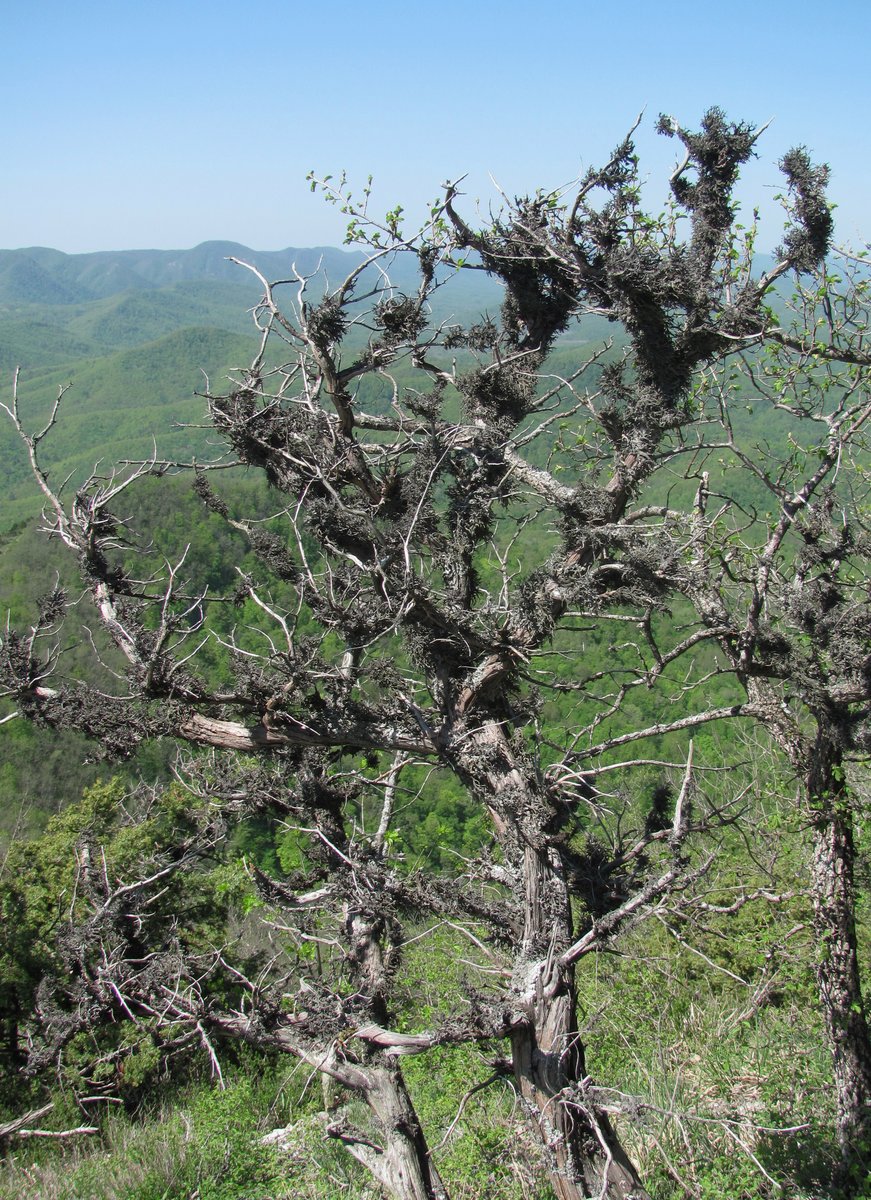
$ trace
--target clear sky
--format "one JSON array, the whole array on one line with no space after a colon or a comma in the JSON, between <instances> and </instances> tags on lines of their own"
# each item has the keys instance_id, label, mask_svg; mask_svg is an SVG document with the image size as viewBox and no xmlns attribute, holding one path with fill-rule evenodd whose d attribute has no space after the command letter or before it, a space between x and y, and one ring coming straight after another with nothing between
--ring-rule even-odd
<instances>
[{"instance_id":1,"label":"clear sky","mask_svg":"<svg viewBox=\"0 0 871 1200\"><path fill-rule=\"evenodd\" d=\"M540 1L448 0L425 4L392 0L275 0L259 5L249 0L40 0L0 0L0 158L5 176L0 197L0 247L48 245L70 252L127 248L187 248L207 239L230 239L258 249L342 243L343 218L307 190L306 172L346 172L359 184L372 172L377 205L420 211L446 178L467 174L469 201L491 202L494 178L508 194L563 184L608 154L643 108L647 111L637 142L650 177L651 203L662 198L677 146L652 132L662 110L694 128L705 108L719 104L731 118L773 124L760 143L760 159L744 172L746 193L768 219L762 249L778 242L777 159L792 145L803 144L832 167L840 236L854 245L871 237L871 156L869 150L871 0L731 0L610 0Z\"/></svg>"}]
</instances>

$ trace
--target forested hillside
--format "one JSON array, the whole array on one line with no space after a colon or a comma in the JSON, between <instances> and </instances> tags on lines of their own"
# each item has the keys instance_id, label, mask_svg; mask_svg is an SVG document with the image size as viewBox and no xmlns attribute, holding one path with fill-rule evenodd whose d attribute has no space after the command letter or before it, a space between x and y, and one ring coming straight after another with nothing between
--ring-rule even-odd
<instances>
[{"instance_id":1,"label":"forested hillside","mask_svg":"<svg viewBox=\"0 0 871 1200\"><path fill-rule=\"evenodd\" d=\"M34 423L46 417L60 390L67 389L61 434L46 446L52 478L82 482L98 463L106 471L124 460L150 457L209 460L215 454L215 438L205 424L207 390L223 390L229 372L251 360L257 341L251 310L259 298L258 281L228 257L252 263L275 279L315 274L317 288L344 277L364 255L330 248L297 248L261 253L235 243L207 243L188 251L134 251L71 255L42 247L0 252L0 364L5 399L11 395L16 370L22 399ZM32 621L40 597L48 593L57 578L72 581L76 571L65 555L38 531L41 503L23 449L10 424L0 422L0 604L13 623ZM0 833L41 829L50 814L79 795L101 773L91 746L73 735L47 734L19 722L6 727L0 750ZM220 532L185 483L153 494L154 509L138 496L135 516L142 537L158 530L166 554L180 554L190 541L198 585L215 586L207 562L225 562ZM465 275L445 299L433 297L438 320L468 321L490 307L497 313L502 290L488 276ZM67 658L86 657L75 634ZM151 768L163 773L167 756L158 750ZM410 267L399 262L398 286ZM138 757L130 778L144 765Z\"/></svg>"},{"instance_id":2,"label":"forested hillside","mask_svg":"<svg viewBox=\"0 0 871 1200\"><path fill-rule=\"evenodd\" d=\"M0 368L4 375L4 396L10 397L16 370L23 402L34 423L46 418L60 390L67 389L60 433L45 447L52 478L81 482L96 467L107 470L126 460L158 458L208 461L215 453L215 437L205 422L207 390L222 391L230 372L250 360L258 343L251 310L259 298L259 282L228 256L253 264L276 279L314 273L316 289L342 277L364 258L363 254L320 247L261 253L235 243L207 243L188 251L134 251L68 255L44 247L0 252ZM26 456L11 424L0 422L0 604L13 623L32 620L40 597L50 592L56 578L72 581L76 572L66 556L38 530L42 498L35 489ZM85 741L48 734L19 723L7 727L0 749L0 831L40 829L50 814L77 796L101 771ZM205 562L226 562L216 521L210 521L187 483L152 493L156 509L137 496L134 521L142 539L157 531L163 553L179 555L192 542L197 586L215 586ZM468 272L432 297L433 320L467 323L488 312L498 314L502 288L487 275ZM605 323L593 321L582 340L577 330L570 331L551 362L554 372L572 373L580 344L609 335ZM414 269L400 259L394 272L399 288L413 280ZM389 406L390 386L376 385L383 407ZM361 380L362 396L372 398L372 380ZM72 660L85 654L74 645L66 652ZM157 754L156 769L165 770L165 755ZM351 345L366 341L364 329ZM400 384L410 376L400 367ZM131 778L141 769L138 757Z\"/></svg>"}]
</instances>

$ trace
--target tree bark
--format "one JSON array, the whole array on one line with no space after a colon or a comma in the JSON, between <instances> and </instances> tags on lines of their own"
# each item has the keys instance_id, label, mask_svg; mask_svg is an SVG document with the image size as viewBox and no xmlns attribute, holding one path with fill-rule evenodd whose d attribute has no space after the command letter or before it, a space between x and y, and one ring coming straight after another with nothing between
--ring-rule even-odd
<instances>
[{"instance_id":1,"label":"tree bark","mask_svg":"<svg viewBox=\"0 0 871 1200\"><path fill-rule=\"evenodd\" d=\"M558 1200L582 1200L592 1197L608 1200L649 1200L631 1161L619 1141L607 1115L585 1100L582 1086L587 1077L584 1048L578 1027L574 967L558 967L552 951L529 972L522 1004L526 1021L512 1036L513 1063L517 1084L529 1119L538 1134L546 1156L551 1185ZM572 930L568 891L557 854L526 850L526 945L541 945L545 939L559 953L571 940ZM559 925L555 924L554 900L558 897L565 916Z\"/></svg>"},{"instance_id":2,"label":"tree bark","mask_svg":"<svg viewBox=\"0 0 871 1200\"><path fill-rule=\"evenodd\" d=\"M363 1038L364 1052L359 1058L346 1046L343 1038L333 1036L328 1045L310 1034L303 1016L298 1023L281 1023L268 1031L256 1020L236 1014L211 1017L212 1025L224 1035L240 1039L262 1049L269 1048L294 1055L322 1076L327 1135L340 1142L373 1176L394 1200L449 1200L448 1193L430 1156L428 1145L403 1076L401 1066L389 1050L373 1049L369 1038ZM349 1122L340 1101L343 1092L360 1099L368 1108L372 1118L364 1129Z\"/></svg>"},{"instance_id":3,"label":"tree bark","mask_svg":"<svg viewBox=\"0 0 871 1200\"><path fill-rule=\"evenodd\" d=\"M507 859L520 867L524 924L522 940L515 962L514 985L518 1019L511 1037L514 1075L527 1118L543 1148L550 1182L557 1200L650 1200L607 1116L583 1095L587 1076L584 1049L578 1027L574 965L558 964L559 956L573 944L574 928L568 879L560 849L561 821L532 766L516 755L506 734L504 720L484 720L464 742L468 758L463 771L479 795L485 782L494 825Z\"/></svg>"},{"instance_id":4,"label":"tree bark","mask_svg":"<svg viewBox=\"0 0 871 1200\"><path fill-rule=\"evenodd\" d=\"M378 1123L380 1136L377 1143L340 1121L328 1126L329 1135L343 1143L347 1150L367 1168L395 1200L448 1200L448 1193L428 1152L428 1147L398 1064L388 1064L366 1067L365 1099Z\"/></svg>"},{"instance_id":5,"label":"tree bark","mask_svg":"<svg viewBox=\"0 0 871 1200\"><path fill-rule=\"evenodd\" d=\"M841 761L841 753L829 732L819 731L806 781L813 822L812 899L818 953L816 978L828 1042L832 1056L836 1096L836 1130L841 1156L841 1186L847 1196L858 1195L871 1163L871 1046L861 987L855 924L853 806Z\"/></svg>"},{"instance_id":6,"label":"tree bark","mask_svg":"<svg viewBox=\"0 0 871 1200\"><path fill-rule=\"evenodd\" d=\"M363 1095L377 1123L376 1143L342 1123L329 1129L332 1135L342 1141L351 1154L364 1163L387 1191L398 1200L448 1200L448 1194L429 1153L429 1148L405 1082L400 1064L383 1052L379 1052L361 1068L365 1081ZM384 954L385 928L380 914L365 907L345 910L350 953L357 965L357 983L368 994L370 1014L379 1022L387 1019L388 970Z\"/></svg>"}]
</instances>

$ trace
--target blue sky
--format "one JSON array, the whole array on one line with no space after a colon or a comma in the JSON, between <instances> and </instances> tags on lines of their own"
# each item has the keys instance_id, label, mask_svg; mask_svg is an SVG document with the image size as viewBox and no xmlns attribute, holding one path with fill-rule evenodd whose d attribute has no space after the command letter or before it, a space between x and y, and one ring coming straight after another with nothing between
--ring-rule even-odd
<instances>
[{"instance_id":1,"label":"blue sky","mask_svg":"<svg viewBox=\"0 0 871 1200\"><path fill-rule=\"evenodd\" d=\"M778 241L777 158L799 142L831 165L841 238L853 244L871 237L868 56L871 49L870 0L760 0L725 3L643 0L518 3L513 0L444 0L440 4L271 1L262 5L231 0L141 0L135 3L4 1L0 18L0 158L5 176L0 205L0 246L52 245L69 252L137 247L182 248L219 237L262 249L342 242L342 217L307 190L305 174L347 171L354 182L375 175L374 204L420 212L444 179L467 174L468 203L491 203L494 178L508 194L563 184L608 154L642 108L647 112L637 140L649 178L650 203L661 201L676 145L652 133L660 110L694 127L705 109L718 104L734 119L772 123L742 184L750 204L760 203L766 222L762 248Z\"/></svg>"}]
</instances>

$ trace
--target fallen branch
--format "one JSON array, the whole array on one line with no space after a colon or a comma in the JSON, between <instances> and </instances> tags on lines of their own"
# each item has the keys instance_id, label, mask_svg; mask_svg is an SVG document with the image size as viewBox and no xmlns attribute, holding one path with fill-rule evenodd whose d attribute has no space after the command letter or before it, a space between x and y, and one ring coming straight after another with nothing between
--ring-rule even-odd
<instances>
[{"instance_id":1,"label":"fallen branch","mask_svg":"<svg viewBox=\"0 0 871 1200\"><path fill-rule=\"evenodd\" d=\"M33 1129L23 1129L18 1132L17 1136L22 1139L31 1138L44 1138L65 1139L82 1135L91 1135L99 1133L99 1128L95 1126L80 1126L69 1130L56 1131Z\"/></svg>"},{"instance_id":2,"label":"fallen branch","mask_svg":"<svg viewBox=\"0 0 871 1200\"><path fill-rule=\"evenodd\" d=\"M24 1127L46 1115L54 1106L52 1101L40 1107L32 1110L22 1116L8 1123L0 1125L0 1143L9 1138L18 1134Z\"/></svg>"}]
</instances>

